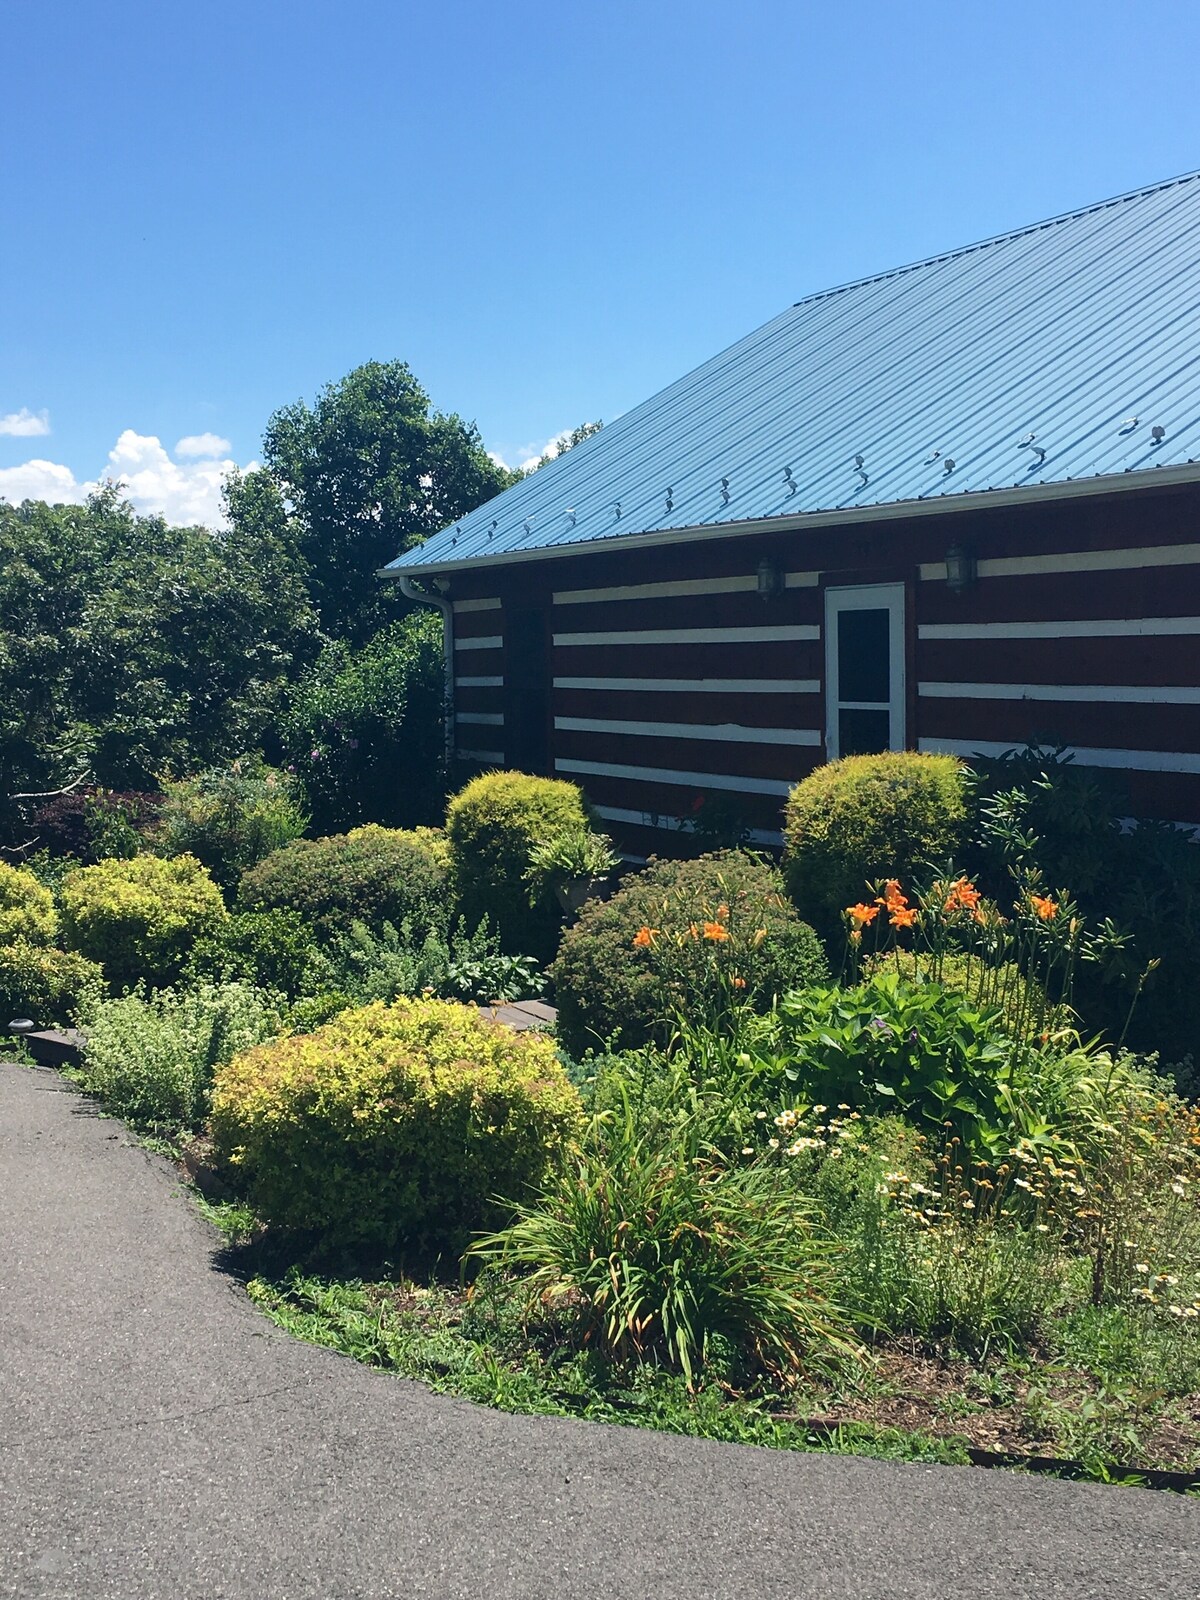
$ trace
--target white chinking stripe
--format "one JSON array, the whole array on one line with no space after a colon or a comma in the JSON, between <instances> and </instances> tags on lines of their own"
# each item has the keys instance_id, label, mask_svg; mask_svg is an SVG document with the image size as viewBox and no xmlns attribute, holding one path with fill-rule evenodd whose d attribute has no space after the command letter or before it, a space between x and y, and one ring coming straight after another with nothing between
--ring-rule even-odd
<instances>
[{"instance_id":1,"label":"white chinking stripe","mask_svg":"<svg viewBox=\"0 0 1200 1600\"><path fill-rule=\"evenodd\" d=\"M1008 621L968 623L920 624L917 631L919 639L940 640L1005 638L1016 639L1059 639L1071 637L1168 636L1200 634L1200 617L1121 618L1062 621Z\"/></svg>"},{"instance_id":2,"label":"white chinking stripe","mask_svg":"<svg viewBox=\"0 0 1200 1600\"><path fill-rule=\"evenodd\" d=\"M457 677L457 683L460 688L502 688L505 680L501 674L492 676L461 676Z\"/></svg>"},{"instance_id":3,"label":"white chinking stripe","mask_svg":"<svg viewBox=\"0 0 1200 1600\"><path fill-rule=\"evenodd\" d=\"M454 642L456 651L491 649L501 649L503 645L503 637L498 635L489 636L463 637L457 635Z\"/></svg>"},{"instance_id":4,"label":"white chinking stripe","mask_svg":"<svg viewBox=\"0 0 1200 1600\"><path fill-rule=\"evenodd\" d=\"M1079 766L1166 773L1200 774L1200 754L1111 748L1092 748L1072 746L1067 748ZM973 756L1000 756L1014 749L1014 742L960 739L922 738L919 742L919 750L961 756L968 759Z\"/></svg>"},{"instance_id":5,"label":"white chinking stripe","mask_svg":"<svg viewBox=\"0 0 1200 1600\"><path fill-rule=\"evenodd\" d=\"M473 599L457 600L453 602L453 608L456 615L466 614L500 609L501 603L500 598L489 598L485 599Z\"/></svg>"},{"instance_id":6,"label":"white chinking stripe","mask_svg":"<svg viewBox=\"0 0 1200 1600\"><path fill-rule=\"evenodd\" d=\"M592 762L567 758L555 758L556 771L622 778L635 781L661 783L694 789L711 788L758 794L786 796L794 785L790 781L671 770L613 763Z\"/></svg>"},{"instance_id":7,"label":"white chinking stripe","mask_svg":"<svg viewBox=\"0 0 1200 1600\"><path fill-rule=\"evenodd\" d=\"M633 736L759 744L818 746L822 736L815 730L805 730L751 727L731 723L721 724L650 722L555 716L554 725L557 730L619 734Z\"/></svg>"},{"instance_id":8,"label":"white chinking stripe","mask_svg":"<svg viewBox=\"0 0 1200 1600\"><path fill-rule=\"evenodd\" d=\"M504 756L502 752L458 749L456 753L458 759L472 761L484 766L504 766Z\"/></svg>"},{"instance_id":9,"label":"white chinking stripe","mask_svg":"<svg viewBox=\"0 0 1200 1600\"><path fill-rule=\"evenodd\" d=\"M1123 570L1153 567L1200 564L1200 544L1188 544L1071 552L1002 558L981 558L977 564L977 577L1029 576L1091 571ZM945 562L920 564L920 579L927 581L944 581L947 576Z\"/></svg>"},{"instance_id":10,"label":"white chinking stripe","mask_svg":"<svg viewBox=\"0 0 1200 1600\"><path fill-rule=\"evenodd\" d=\"M500 713L458 712L456 716L456 722L463 724L499 726L504 726L504 715Z\"/></svg>"},{"instance_id":11,"label":"white chinking stripe","mask_svg":"<svg viewBox=\"0 0 1200 1600\"><path fill-rule=\"evenodd\" d=\"M722 679L718 678L676 679L609 677L568 677L554 677L553 686L560 689L610 692L716 693L759 693L816 694L821 690L818 679Z\"/></svg>"},{"instance_id":12,"label":"white chinking stripe","mask_svg":"<svg viewBox=\"0 0 1200 1600\"><path fill-rule=\"evenodd\" d=\"M644 827L651 827L666 831L682 831L681 819L614 806L596 805L592 809L604 820ZM749 842L778 847L782 847L784 840L782 832L762 829L748 829L747 836Z\"/></svg>"},{"instance_id":13,"label":"white chinking stripe","mask_svg":"<svg viewBox=\"0 0 1200 1600\"><path fill-rule=\"evenodd\" d=\"M777 625L737 627L628 630L553 634L553 644L558 647L599 645L604 646L696 643L717 646L735 642L814 641L820 637L820 629L814 625Z\"/></svg>"},{"instance_id":14,"label":"white chinking stripe","mask_svg":"<svg viewBox=\"0 0 1200 1600\"><path fill-rule=\"evenodd\" d=\"M1079 702L1083 703L1200 704L1200 687L1089 685L1015 684L968 682L923 682L918 685L918 693L923 698L985 699L1015 701Z\"/></svg>"},{"instance_id":15,"label":"white chinking stripe","mask_svg":"<svg viewBox=\"0 0 1200 1600\"><path fill-rule=\"evenodd\" d=\"M552 598L555 605L658 599L730 593L752 593L757 591L758 581L756 573L732 576L655 582L599 588L555 591ZM818 572L788 572L784 578L785 587L792 588L816 587L819 580Z\"/></svg>"}]
</instances>

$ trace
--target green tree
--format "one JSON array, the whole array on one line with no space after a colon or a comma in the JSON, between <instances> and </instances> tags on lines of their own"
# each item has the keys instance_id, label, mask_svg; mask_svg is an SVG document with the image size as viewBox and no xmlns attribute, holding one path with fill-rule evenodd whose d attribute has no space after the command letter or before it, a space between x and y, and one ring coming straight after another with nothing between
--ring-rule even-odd
<instances>
[{"instance_id":1,"label":"green tree","mask_svg":"<svg viewBox=\"0 0 1200 1600\"><path fill-rule=\"evenodd\" d=\"M311 659L318 644L315 620L296 561L282 539L268 538L252 527L235 525L227 534L170 526L160 517L141 517L109 486L82 506L0 505L0 824L17 822L13 793L53 790L87 774L108 788L146 788L167 770L184 773L269 741L296 664Z\"/></svg>"},{"instance_id":2,"label":"green tree","mask_svg":"<svg viewBox=\"0 0 1200 1600\"><path fill-rule=\"evenodd\" d=\"M600 431L604 423L598 420L584 423L560 435L554 442L555 448L546 452L535 462L524 470L529 471L539 470Z\"/></svg>"},{"instance_id":3,"label":"green tree","mask_svg":"<svg viewBox=\"0 0 1200 1600\"><path fill-rule=\"evenodd\" d=\"M444 798L442 618L423 608L385 628L358 651L339 641L329 645L314 665L302 675L282 729L286 753L304 787L315 832L330 833L369 821L400 828L440 821Z\"/></svg>"},{"instance_id":4,"label":"green tree","mask_svg":"<svg viewBox=\"0 0 1200 1600\"><path fill-rule=\"evenodd\" d=\"M278 512L286 504L290 529L286 537L305 565L312 599L326 635L360 645L396 616L396 597L383 591L374 573L385 563L510 485L517 478L489 458L476 427L454 414L438 412L404 361L368 362L322 390L312 407L300 400L273 413L263 439L264 470L275 486L275 504L262 484L254 484L254 520L278 522ZM235 508L235 521L247 508Z\"/></svg>"}]
</instances>

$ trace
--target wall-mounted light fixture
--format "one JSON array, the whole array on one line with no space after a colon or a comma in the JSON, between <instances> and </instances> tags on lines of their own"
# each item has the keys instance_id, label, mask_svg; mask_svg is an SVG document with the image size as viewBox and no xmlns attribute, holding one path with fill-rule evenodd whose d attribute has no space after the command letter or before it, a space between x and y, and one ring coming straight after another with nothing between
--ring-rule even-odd
<instances>
[{"instance_id":1,"label":"wall-mounted light fixture","mask_svg":"<svg viewBox=\"0 0 1200 1600\"><path fill-rule=\"evenodd\" d=\"M778 594L783 589L783 574L778 564L766 556L758 565L756 570L757 592L763 599L768 599Z\"/></svg>"},{"instance_id":2,"label":"wall-mounted light fixture","mask_svg":"<svg viewBox=\"0 0 1200 1600\"><path fill-rule=\"evenodd\" d=\"M948 586L953 593L960 593L972 586L977 580L977 562L973 553L961 545L955 544L946 553L945 561Z\"/></svg>"}]
</instances>

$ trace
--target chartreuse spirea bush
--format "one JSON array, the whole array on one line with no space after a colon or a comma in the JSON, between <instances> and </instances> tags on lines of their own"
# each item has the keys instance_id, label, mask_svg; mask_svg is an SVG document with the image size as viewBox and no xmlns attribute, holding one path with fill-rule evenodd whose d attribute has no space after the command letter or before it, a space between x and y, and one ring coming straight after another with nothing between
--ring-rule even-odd
<instances>
[{"instance_id":1,"label":"chartreuse spirea bush","mask_svg":"<svg viewBox=\"0 0 1200 1600\"><path fill-rule=\"evenodd\" d=\"M0 946L19 939L30 945L45 946L53 944L58 932L58 922L52 894L33 874L0 861Z\"/></svg>"},{"instance_id":2,"label":"chartreuse spirea bush","mask_svg":"<svg viewBox=\"0 0 1200 1600\"><path fill-rule=\"evenodd\" d=\"M217 1156L239 1174L252 1205L271 1223L317 1236L324 1246L389 1255L404 1250L463 1250L473 1231L505 1219L497 1195L516 1201L546 1181L580 1123L580 1102L547 1037L513 1031L483 1018L473 1006L434 1000L401 1000L344 1012L310 1034L280 1039L238 1056L216 1074L210 1126Z\"/></svg>"},{"instance_id":3,"label":"chartreuse spirea bush","mask_svg":"<svg viewBox=\"0 0 1200 1600\"><path fill-rule=\"evenodd\" d=\"M790 891L799 909L826 937L837 937L844 907L862 899L868 884L880 879L911 877L914 872L956 855L968 824L967 769L953 756L903 751L847 757L816 769L791 790L785 813L785 870Z\"/></svg>"},{"instance_id":4,"label":"chartreuse spirea bush","mask_svg":"<svg viewBox=\"0 0 1200 1600\"><path fill-rule=\"evenodd\" d=\"M733 849L687 861L657 861L629 880L609 901L591 903L567 932L551 970L557 1004L559 1037L574 1056L615 1036L623 1049L668 1037L678 1013L698 1021L719 1019L733 1002L748 1009L765 1008L783 991L827 980L828 969L820 941L787 900L780 874L763 859Z\"/></svg>"},{"instance_id":5,"label":"chartreuse spirea bush","mask_svg":"<svg viewBox=\"0 0 1200 1600\"><path fill-rule=\"evenodd\" d=\"M216 930L228 915L219 888L197 858L184 855L169 860L145 853L130 859L111 859L70 872L62 882L63 929L68 946L101 965L114 988L143 979L152 985L167 982L176 977L194 942Z\"/></svg>"},{"instance_id":6,"label":"chartreuse spirea bush","mask_svg":"<svg viewBox=\"0 0 1200 1600\"><path fill-rule=\"evenodd\" d=\"M498 927L505 952L547 957L553 950L560 918L548 884L542 897L530 903L528 872L535 847L567 830L586 831L589 819L581 790L573 784L512 771L496 771L475 778L450 800L446 816L446 835L450 851L452 876L461 914L472 928L485 918Z\"/></svg>"},{"instance_id":7,"label":"chartreuse spirea bush","mask_svg":"<svg viewBox=\"0 0 1200 1600\"><path fill-rule=\"evenodd\" d=\"M98 965L77 954L32 944L22 938L0 946L0 1030L12 1019L27 1018L43 1028L76 1022L81 1010L104 992L103 971Z\"/></svg>"},{"instance_id":8,"label":"chartreuse spirea bush","mask_svg":"<svg viewBox=\"0 0 1200 1600\"><path fill-rule=\"evenodd\" d=\"M385 923L410 925L413 936L419 939L432 931L445 929L448 919L446 872L439 861L437 843L430 830L395 830L368 824L349 833L312 840L296 840L270 855L242 876L239 893L240 905L249 910L287 909L301 914L322 937L349 930L356 921L376 930Z\"/></svg>"},{"instance_id":9,"label":"chartreuse spirea bush","mask_svg":"<svg viewBox=\"0 0 1200 1600\"><path fill-rule=\"evenodd\" d=\"M283 1024L280 1000L244 983L200 984L185 989L148 992L141 987L123 996L98 1002L87 1011L84 1056L87 1091L99 1098L107 1110L138 1128L172 1136L198 1128L206 1115L214 1070L238 1051L244 1051L277 1033Z\"/></svg>"}]
</instances>

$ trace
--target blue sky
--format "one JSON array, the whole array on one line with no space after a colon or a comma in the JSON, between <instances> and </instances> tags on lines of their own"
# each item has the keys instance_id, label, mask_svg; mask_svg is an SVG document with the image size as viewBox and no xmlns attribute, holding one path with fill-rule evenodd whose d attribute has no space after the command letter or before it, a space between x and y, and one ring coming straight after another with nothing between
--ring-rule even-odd
<instances>
[{"instance_id":1,"label":"blue sky","mask_svg":"<svg viewBox=\"0 0 1200 1600\"><path fill-rule=\"evenodd\" d=\"M1005 7L895 0L672 0L409 4L404 0L77 0L5 6L0 28L6 83L0 110L6 225L0 279L0 495L74 498L100 475L122 476L137 503L183 520L214 520L225 465L253 461L269 412L372 358L406 358L439 405L477 420L488 447L515 465L580 420L613 417L805 294L1200 166L1200 8L1186 0L1011 0Z\"/></svg>"}]
</instances>

